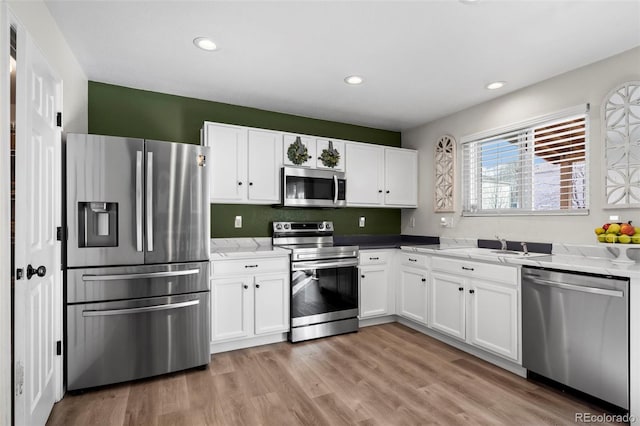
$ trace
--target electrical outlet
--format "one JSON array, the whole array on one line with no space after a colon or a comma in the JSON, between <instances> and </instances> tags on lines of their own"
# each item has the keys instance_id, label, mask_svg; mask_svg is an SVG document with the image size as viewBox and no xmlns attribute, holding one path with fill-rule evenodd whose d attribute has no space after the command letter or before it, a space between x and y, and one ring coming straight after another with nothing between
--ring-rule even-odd
<instances>
[{"instance_id":1,"label":"electrical outlet","mask_svg":"<svg viewBox=\"0 0 640 426\"><path fill-rule=\"evenodd\" d=\"M242 216L236 216L235 219L235 225L234 223L235 228L242 228Z\"/></svg>"},{"instance_id":2,"label":"electrical outlet","mask_svg":"<svg viewBox=\"0 0 640 426\"><path fill-rule=\"evenodd\" d=\"M618 215L610 215L609 217L609 221L616 222L618 222L620 220Z\"/></svg>"},{"instance_id":3,"label":"electrical outlet","mask_svg":"<svg viewBox=\"0 0 640 426\"><path fill-rule=\"evenodd\" d=\"M359 219L359 227L363 228L364 226L365 228L365 217L363 216L362 215Z\"/></svg>"}]
</instances>

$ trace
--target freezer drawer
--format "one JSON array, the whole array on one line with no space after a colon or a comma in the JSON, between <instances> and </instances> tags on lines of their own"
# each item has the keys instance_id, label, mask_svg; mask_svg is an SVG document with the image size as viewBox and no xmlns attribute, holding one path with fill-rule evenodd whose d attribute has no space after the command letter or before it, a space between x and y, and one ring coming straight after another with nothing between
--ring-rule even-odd
<instances>
[{"instance_id":1,"label":"freezer drawer","mask_svg":"<svg viewBox=\"0 0 640 426\"><path fill-rule=\"evenodd\" d=\"M185 295L91 304L67 305L67 390L74 390L138 379L208 364L210 360L209 339L210 332L209 303L209 291Z\"/></svg>"},{"instance_id":2,"label":"freezer drawer","mask_svg":"<svg viewBox=\"0 0 640 426\"><path fill-rule=\"evenodd\" d=\"M209 290L209 262L195 262L178 264L120 267L91 268L67 270L67 304L106 301L182 294Z\"/></svg>"}]
</instances>

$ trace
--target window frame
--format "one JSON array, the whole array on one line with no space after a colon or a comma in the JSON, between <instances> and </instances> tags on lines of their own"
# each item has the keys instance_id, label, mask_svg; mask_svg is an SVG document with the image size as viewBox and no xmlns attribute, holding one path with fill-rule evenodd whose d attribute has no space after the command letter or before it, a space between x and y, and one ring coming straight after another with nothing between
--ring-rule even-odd
<instances>
[{"instance_id":1,"label":"window frame","mask_svg":"<svg viewBox=\"0 0 640 426\"><path fill-rule=\"evenodd\" d=\"M590 214L590 129L589 104L584 104L536 117L465 136L460 139L461 171L462 182L461 201L461 216L471 217L494 216L529 216L533 215L548 216L581 216ZM522 136L530 145L533 140L533 128L557 121L568 120L584 116L584 151L584 208L580 208L545 210L534 210L533 202L529 207L498 209L478 209L473 211L469 208L471 191L476 192L475 199L480 201L482 193L481 180L482 167L469 167L472 163L464 156L469 144L495 139L507 133L522 131ZM533 169L526 172L520 171L517 176L518 184L521 191L530 195L533 193L535 181ZM480 146L476 145L473 149L479 151L472 154L474 156L480 155ZM479 162L474 160L473 164L477 166ZM527 186L522 184L528 180Z\"/></svg>"}]
</instances>

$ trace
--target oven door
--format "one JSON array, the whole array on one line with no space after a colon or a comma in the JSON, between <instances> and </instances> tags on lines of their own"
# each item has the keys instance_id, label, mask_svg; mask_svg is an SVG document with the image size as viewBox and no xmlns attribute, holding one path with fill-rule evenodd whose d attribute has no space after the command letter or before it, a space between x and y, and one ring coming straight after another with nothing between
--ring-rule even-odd
<instances>
[{"instance_id":1,"label":"oven door","mask_svg":"<svg viewBox=\"0 0 640 426\"><path fill-rule=\"evenodd\" d=\"M282 184L283 184L282 202L284 206L305 207L341 207L346 206L346 181L344 172L336 172L324 170L315 170L284 167L283 172Z\"/></svg>"},{"instance_id":2,"label":"oven door","mask_svg":"<svg viewBox=\"0 0 640 426\"><path fill-rule=\"evenodd\" d=\"M358 293L357 258L293 262L291 268L291 327L297 327L350 318L358 316Z\"/></svg>"}]
</instances>

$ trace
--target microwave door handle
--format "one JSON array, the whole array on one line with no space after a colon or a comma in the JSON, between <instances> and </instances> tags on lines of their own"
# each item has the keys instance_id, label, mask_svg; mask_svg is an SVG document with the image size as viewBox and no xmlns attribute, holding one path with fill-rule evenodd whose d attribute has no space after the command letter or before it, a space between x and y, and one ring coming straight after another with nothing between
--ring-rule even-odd
<instances>
[{"instance_id":1,"label":"microwave door handle","mask_svg":"<svg viewBox=\"0 0 640 426\"><path fill-rule=\"evenodd\" d=\"M143 251L143 223L142 188L142 163L143 155L142 151L136 151L136 179L135 200L136 232L136 251L141 252Z\"/></svg>"},{"instance_id":2,"label":"microwave door handle","mask_svg":"<svg viewBox=\"0 0 640 426\"><path fill-rule=\"evenodd\" d=\"M338 199L338 179L336 175L333 175L334 185L334 201L333 199L334 204L336 204Z\"/></svg>"},{"instance_id":3,"label":"microwave door handle","mask_svg":"<svg viewBox=\"0 0 640 426\"><path fill-rule=\"evenodd\" d=\"M146 191L146 211L147 213L146 220L147 230L146 228L147 238L147 251L151 252L154 248L153 233L153 167L153 152L147 152L147 168Z\"/></svg>"}]
</instances>

